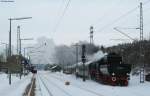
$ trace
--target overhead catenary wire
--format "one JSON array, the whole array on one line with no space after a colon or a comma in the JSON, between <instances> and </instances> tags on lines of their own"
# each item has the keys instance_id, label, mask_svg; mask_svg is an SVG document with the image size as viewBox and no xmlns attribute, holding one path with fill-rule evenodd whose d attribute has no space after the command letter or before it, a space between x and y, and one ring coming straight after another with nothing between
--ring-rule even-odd
<instances>
[{"instance_id":1,"label":"overhead catenary wire","mask_svg":"<svg viewBox=\"0 0 150 96\"><path fill-rule=\"evenodd\" d=\"M62 9L63 9L66 3L66 0L62 0L62 1L58 9L58 14L55 15L60 15L62 12L61 8Z\"/></svg>"},{"instance_id":2,"label":"overhead catenary wire","mask_svg":"<svg viewBox=\"0 0 150 96\"><path fill-rule=\"evenodd\" d=\"M102 20L105 20L103 19L107 17L106 16L109 12L110 14L111 9L112 9L122 1L123 0L119 0L117 3L113 2L112 6L109 7L106 11L97 21L92 24L93 26L97 26Z\"/></svg>"},{"instance_id":3,"label":"overhead catenary wire","mask_svg":"<svg viewBox=\"0 0 150 96\"><path fill-rule=\"evenodd\" d=\"M102 28L97 30L97 32L102 31L106 28L107 28L120 20L124 17L125 17L133 12L137 10L138 7L135 8L122 15L116 19L111 22L107 24L103 27Z\"/></svg>"},{"instance_id":4,"label":"overhead catenary wire","mask_svg":"<svg viewBox=\"0 0 150 96\"><path fill-rule=\"evenodd\" d=\"M133 27L135 28L127 27L115 27L114 29L122 34L127 37L133 40L134 42L134 39L128 35L129 34L124 33L117 28L120 28L125 30L128 29L140 29L140 27ZM148 3L147 1L145 4ZM149 1L150 0L148 0L148 1Z\"/></svg>"},{"instance_id":5,"label":"overhead catenary wire","mask_svg":"<svg viewBox=\"0 0 150 96\"><path fill-rule=\"evenodd\" d=\"M131 39L123 39L119 38L121 39L111 39L109 40L120 41L129 41Z\"/></svg>"},{"instance_id":6,"label":"overhead catenary wire","mask_svg":"<svg viewBox=\"0 0 150 96\"><path fill-rule=\"evenodd\" d=\"M62 14L58 20L55 26L54 27L54 31L52 32L56 32L62 20L65 15L68 8L70 4L71 0L67 0L69 1L67 2L65 7L62 13Z\"/></svg>"},{"instance_id":7,"label":"overhead catenary wire","mask_svg":"<svg viewBox=\"0 0 150 96\"><path fill-rule=\"evenodd\" d=\"M120 33L132 40L135 41L136 41L136 40L127 34L123 32L116 28L113 29Z\"/></svg>"},{"instance_id":8,"label":"overhead catenary wire","mask_svg":"<svg viewBox=\"0 0 150 96\"><path fill-rule=\"evenodd\" d=\"M60 16L58 15L62 14L62 9L63 11L65 4L66 6L66 0L62 0L62 1L58 9L58 11L55 17L57 17L57 15L60 19ZM57 20L56 18L57 22L59 21ZM55 24L55 26L56 26L56 25Z\"/></svg>"},{"instance_id":9,"label":"overhead catenary wire","mask_svg":"<svg viewBox=\"0 0 150 96\"><path fill-rule=\"evenodd\" d=\"M116 23L122 19L122 18L127 16L138 9L140 7L138 6L130 10L124 14L120 16L111 22L105 25L100 29L97 30L97 32L103 31L105 29L109 27L115 23ZM148 0L144 2L143 5L145 5L149 3L150 1L150 0Z\"/></svg>"},{"instance_id":10,"label":"overhead catenary wire","mask_svg":"<svg viewBox=\"0 0 150 96\"><path fill-rule=\"evenodd\" d=\"M131 29L139 29L139 27L135 27L137 26L133 27L114 27L117 28L126 30Z\"/></svg>"}]
</instances>

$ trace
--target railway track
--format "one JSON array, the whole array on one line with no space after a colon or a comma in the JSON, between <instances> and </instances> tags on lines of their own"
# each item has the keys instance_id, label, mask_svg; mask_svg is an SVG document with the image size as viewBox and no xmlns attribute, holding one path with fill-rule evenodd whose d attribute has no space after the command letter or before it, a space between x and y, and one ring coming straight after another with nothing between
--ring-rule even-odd
<instances>
[{"instance_id":1,"label":"railway track","mask_svg":"<svg viewBox=\"0 0 150 96\"><path fill-rule=\"evenodd\" d=\"M59 90L54 90L57 91L62 91L60 92L65 94L65 96L74 96L72 95L66 91L62 88L60 87L52 81L43 76L43 78L40 76L38 76L44 86L47 91L49 95L50 96L55 96L53 92L52 94L52 92L49 88L48 85L51 85L51 87L54 87L58 89ZM48 84L46 83L44 82L48 82Z\"/></svg>"},{"instance_id":2,"label":"railway track","mask_svg":"<svg viewBox=\"0 0 150 96\"><path fill-rule=\"evenodd\" d=\"M78 94L80 95L78 96L103 96L105 95L101 95L101 93L81 85L80 85L76 82L72 83L68 86L65 85L66 80L67 81L64 77L63 75L57 75L59 76L52 74L39 74L38 77L40 80L41 85L43 85L48 92L49 90L48 94L49 92L49 95L40 95L43 96L59 96L61 95L56 95L54 94L58 92L60 93L61 91L62 95L60 96L76 96ZM113 90L109 92L112 93L114 93L115 96L119 96L120 92L123 92L124 93L124 88L126 91L126 87L120 87L121 89L122 90L118 91L118 87L114 87L112 88L108 88ZM127 93L124 94L126 96L130 95L135 96L143 96L143 94L140 94L136 91L132 91L129 89L131 88L127 89ZM90 95L82 95L79 93L82 93L83 91L83 94L92 94ZM76 95L72 92L73 90L76 94L77 93Z\"/></svg>"},{"instance_id":3,"label":"railway track","mask_svg":"<svg viewBox=\"0 0 150 96\"><path fill-rule=\"evenodd\" d=\"M71 84L73 85L69 85L77 88L78 88L89 93L91 93L97 96L105 96L103 95L102 95L89 89L85 88L82 87L76 84ZM61 78L59 78L55 76L51 75L51 77L53 77L55 79L59 80L59 81L64 83L65 82L67 81Z\"/></svg>"},{"instance_id":4,"label":"railway track","mask_svg":"<svg viewBox=\"0 0 150 96\"><path fill-rule=\"evenodd\" d=\"M47 86L43 79L38 75L37 78L39 79L39 83L41 81L49 95L50 96L54 96ZM41 87L39 85L40 89L41 89ZM40 90L40 91L41 91L42 90Z\"/></svg>"},{"instance_id":5,"label":"railway track","mask_svg":"<svg viewBox=\"0 0 150 96\"><path fill-rule=\"evenodd\" d=\"M43 95L41 90L43 89L41 87L40 81L38 76L36 78L37 83L36 83L36 87L38 88L39 91L40 91L40 96L45 96ZM37 86L38 86L38 87Z\"/></svg>"}]
</instances>

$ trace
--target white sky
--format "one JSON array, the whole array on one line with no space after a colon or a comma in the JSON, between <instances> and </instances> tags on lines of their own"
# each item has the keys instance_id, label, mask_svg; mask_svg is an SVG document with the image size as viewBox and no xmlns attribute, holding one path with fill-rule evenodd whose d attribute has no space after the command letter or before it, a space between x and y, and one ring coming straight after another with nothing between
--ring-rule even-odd
<instances>
[{"instance_id":1,"label":"white sky","mask_svg":"<svg viewBox=\"0 0 150 96\"><path fill-rule=\"evenodd\" d=\"M60 17L62 13L66 3L69 0L13 0L16 2L12 3L4 3L0 2L0 41L3 42L8 42L8 38L9 24L8 18L13 17L31 17L33 18L29 20L17 21L12 21L12 41L15 46L16 44L16 35L17 25L21 25L21 37L24 38L29 38L31 37L35 39L34 41L25 41L22 43L35 43L36 39L42 36L45 36L49 38L52 38L57 45L61 44L65 44L70 45L71 43L75 43L79 41L80 40L88 40L89 42L89 29L91 25L94 25L95 29L94 38L94 42L99 45L103 45L108 46L112 45L123 42L121 41L114 41L110 39L121 39L119 38L128 39L119 33L113 30L113 28L117 26L122 27L138 27L139 25L139 9L133 12L129 15L125 17L124 17L117 22L112 24L111 26L105 27L103 31L101 28L102 28L130 10L134 8L139 5L139 0L71 0L70 6L68 8L64 17L59 25L57 30L54 33L54 28ZM150 26L150 10L149 12L150 6L150 2L143 6L144 10L144 38L149 38L150 28L147 26ZM139 38L139 30L134 30L129 29L131 30L121 30L124 32L128 34L132 37L135 38ZM148 0L140 0L144 2Z\"/></svg>"}]
</instances>

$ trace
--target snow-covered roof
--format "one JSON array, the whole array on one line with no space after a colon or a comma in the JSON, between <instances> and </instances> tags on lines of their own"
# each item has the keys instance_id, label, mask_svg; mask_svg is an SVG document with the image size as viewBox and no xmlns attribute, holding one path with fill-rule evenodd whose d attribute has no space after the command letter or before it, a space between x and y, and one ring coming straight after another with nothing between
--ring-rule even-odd
<instances>
[{"instance_id":1,"label":"snow-covered roof","mask_svg":"<svg viewBox=\"0 0 150 96\"><path fill-rule=\"evenodd\" d=\"M57 67L57 65L54 66L49 69L53 69Z\"/></svg>"}]
</instances>

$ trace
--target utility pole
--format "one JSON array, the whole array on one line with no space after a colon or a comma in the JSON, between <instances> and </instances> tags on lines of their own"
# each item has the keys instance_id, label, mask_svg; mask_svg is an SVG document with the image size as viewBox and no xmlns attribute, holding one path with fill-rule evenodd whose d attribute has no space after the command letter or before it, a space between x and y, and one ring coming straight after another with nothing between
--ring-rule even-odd
<instances>
[{"instance_id":1,"label":"utility pole","mask_svg":"<svg viewBox=\"0 0 150 96\"><path fill-rule=\"evenodd\" d=\"M19 50L20 38L20 26L17 26L17 53L19 56L19 52L20 48Z\"/></svg>"},{"instance_id":2,"label":"utility pole","mask_svg":"<svg viewBox=\"0 0 150 96\"><path fill-rule=\"evenodd\" d=\"M30 39L21 39L20 28L20 26L18 26L17 29L17 38L18 36L17 40L18 38L17 43L18 47L17 45L19 53L20 64L21 66L20 73L20 80L23 73L24 75L24 65L22 63L22 56L23 58L22 53L22 48L21 43L22 45L22 40L32 40ZM24 49L24 51L25 51L25 50Z\"/></svg>"},{"instance_id":3,"label":"utility pole","mask_svg":"<svg viewBox=\"0 0 150 96\"><path fill-rule=\"evenodd\" d=\"M78 65L78 47L81 46L77 43L74 45L72 45L76 47L76 68L75 73L76 71L76 78L77 76L78 71L77 73Z\"/></svg>"},{"instance_id":4,"label":"utility pole","mask_svg":"<svg viewBox=\"0 0 150 96\"><path fill-rule=\"evenodd\" d=\"M93 44L94 43L93 36L94 31L93 30L93 26L91 26L90 29L90 44Z\"/></svg>"},{"instance_id":5,"label":"utility pole","mask_svg":"<svg viewBox=\"0 0 150 96\"><path fill-rule=\"evenodd\" d=\"M20 26L17 27L18 39L18 47L17 45L18 49L18 53L21 57L21 39L20 30Z\"/></svg>"},{"instance_id":6,"label":"utility pole","mask_svg":"<svg viewBox=\"0 0 150 96\"><path fill-rule=\"evenodd\" d=\"M145 67L144 69L145 66L144 63L144 58L143 45L143 13L142 2L140 2L140 61L141 65L140 72L140 83L144 83L145 79L144 72Z\"/></svg>"},{"instance_id":7,"label":"utility pole","mask_svg":"<svg viewBox=\"0 0 150 96\"><path fill-rule=\"evenodd\" d=\"M12 20L18 20L31 19L33 17L23 17L21 18L10 18L8 19L10 24L9 37L9 48L8 57L11 57L11 53L12 55L11 50L11 25L12 27L11 23L12 25Z\"/></svg>"},{"instance_id":8,"label":"utility pole","mask_svg":"<svg viewBox=\"0 0 150 96\"><path fill-rule=\"evenodd\" d=\"M9 38L9 45L8 54L8 58L12 57L11 56L11 18L9 19L10 21L10 23L9 21L10 25ZM9 69L9 85L11 85L11 71Z\"/></svg>"},{"instance_id":9,"label":"utility pole","mask_svg":"<svg viewBox=\"0 0 150 96\"><path fill-rule=\"evenodd\" d=\"M10 25L9 38L9 48L8 53L8 57L11 57L11 17L9 20Z\"/></svg>"},{"instance_id":10,"label":"utility pole","mask_svg":"<svg viewBox=\"0 0 150 96\"><path fill-rule=\"evenodd\" d=\"M20 30L20 26L17 26L17 40L18 38L17 43L17 49L19 57L18 60L19 58L21 68L20 71L20 80L23 72L21 71L23 71L22 60L21 47L21 41ZM18 63L19 63L19 62L18 61Z\"/></svg>"},{"instance_id":11,"label":"utility pole","mask_svg":"<svg viewBox=\"0 0 150 96\"><path fill-rule=\"evenodd\" d=\"M20 62L22 63L20 63L22 67L21 68L21 75L24 74L25 70L24 66L25 68L25 64L22 62L22 58L23 56L21 50L22 52L22 45L21 47L22 43L22 40L33 40L33 38L27 38L21 39L20 34L19 35L19 40L20 44L19 42L19 47L20 51L19 49ZM25 56L25 47L24 49L24 58ZM20 27L19 29L19 34L20 32Z\"/></svg>"},{"instance_id":12,"label":"utility pole","mask_svg":"<svg viewBox=\"0 0 150 96\"><path fill-rule=\"evenodd\" d=\"M8 54L8 58L10 58L12 53L11 52L11 28L12 24L11 26L12 20L18 20L31 19L33 17L23 17L21 18L10 18L8 19L10 24L9 37L9 47ZM9 83L11 86L11 70L9 70Z\"/></svg>"}]
</instances>

